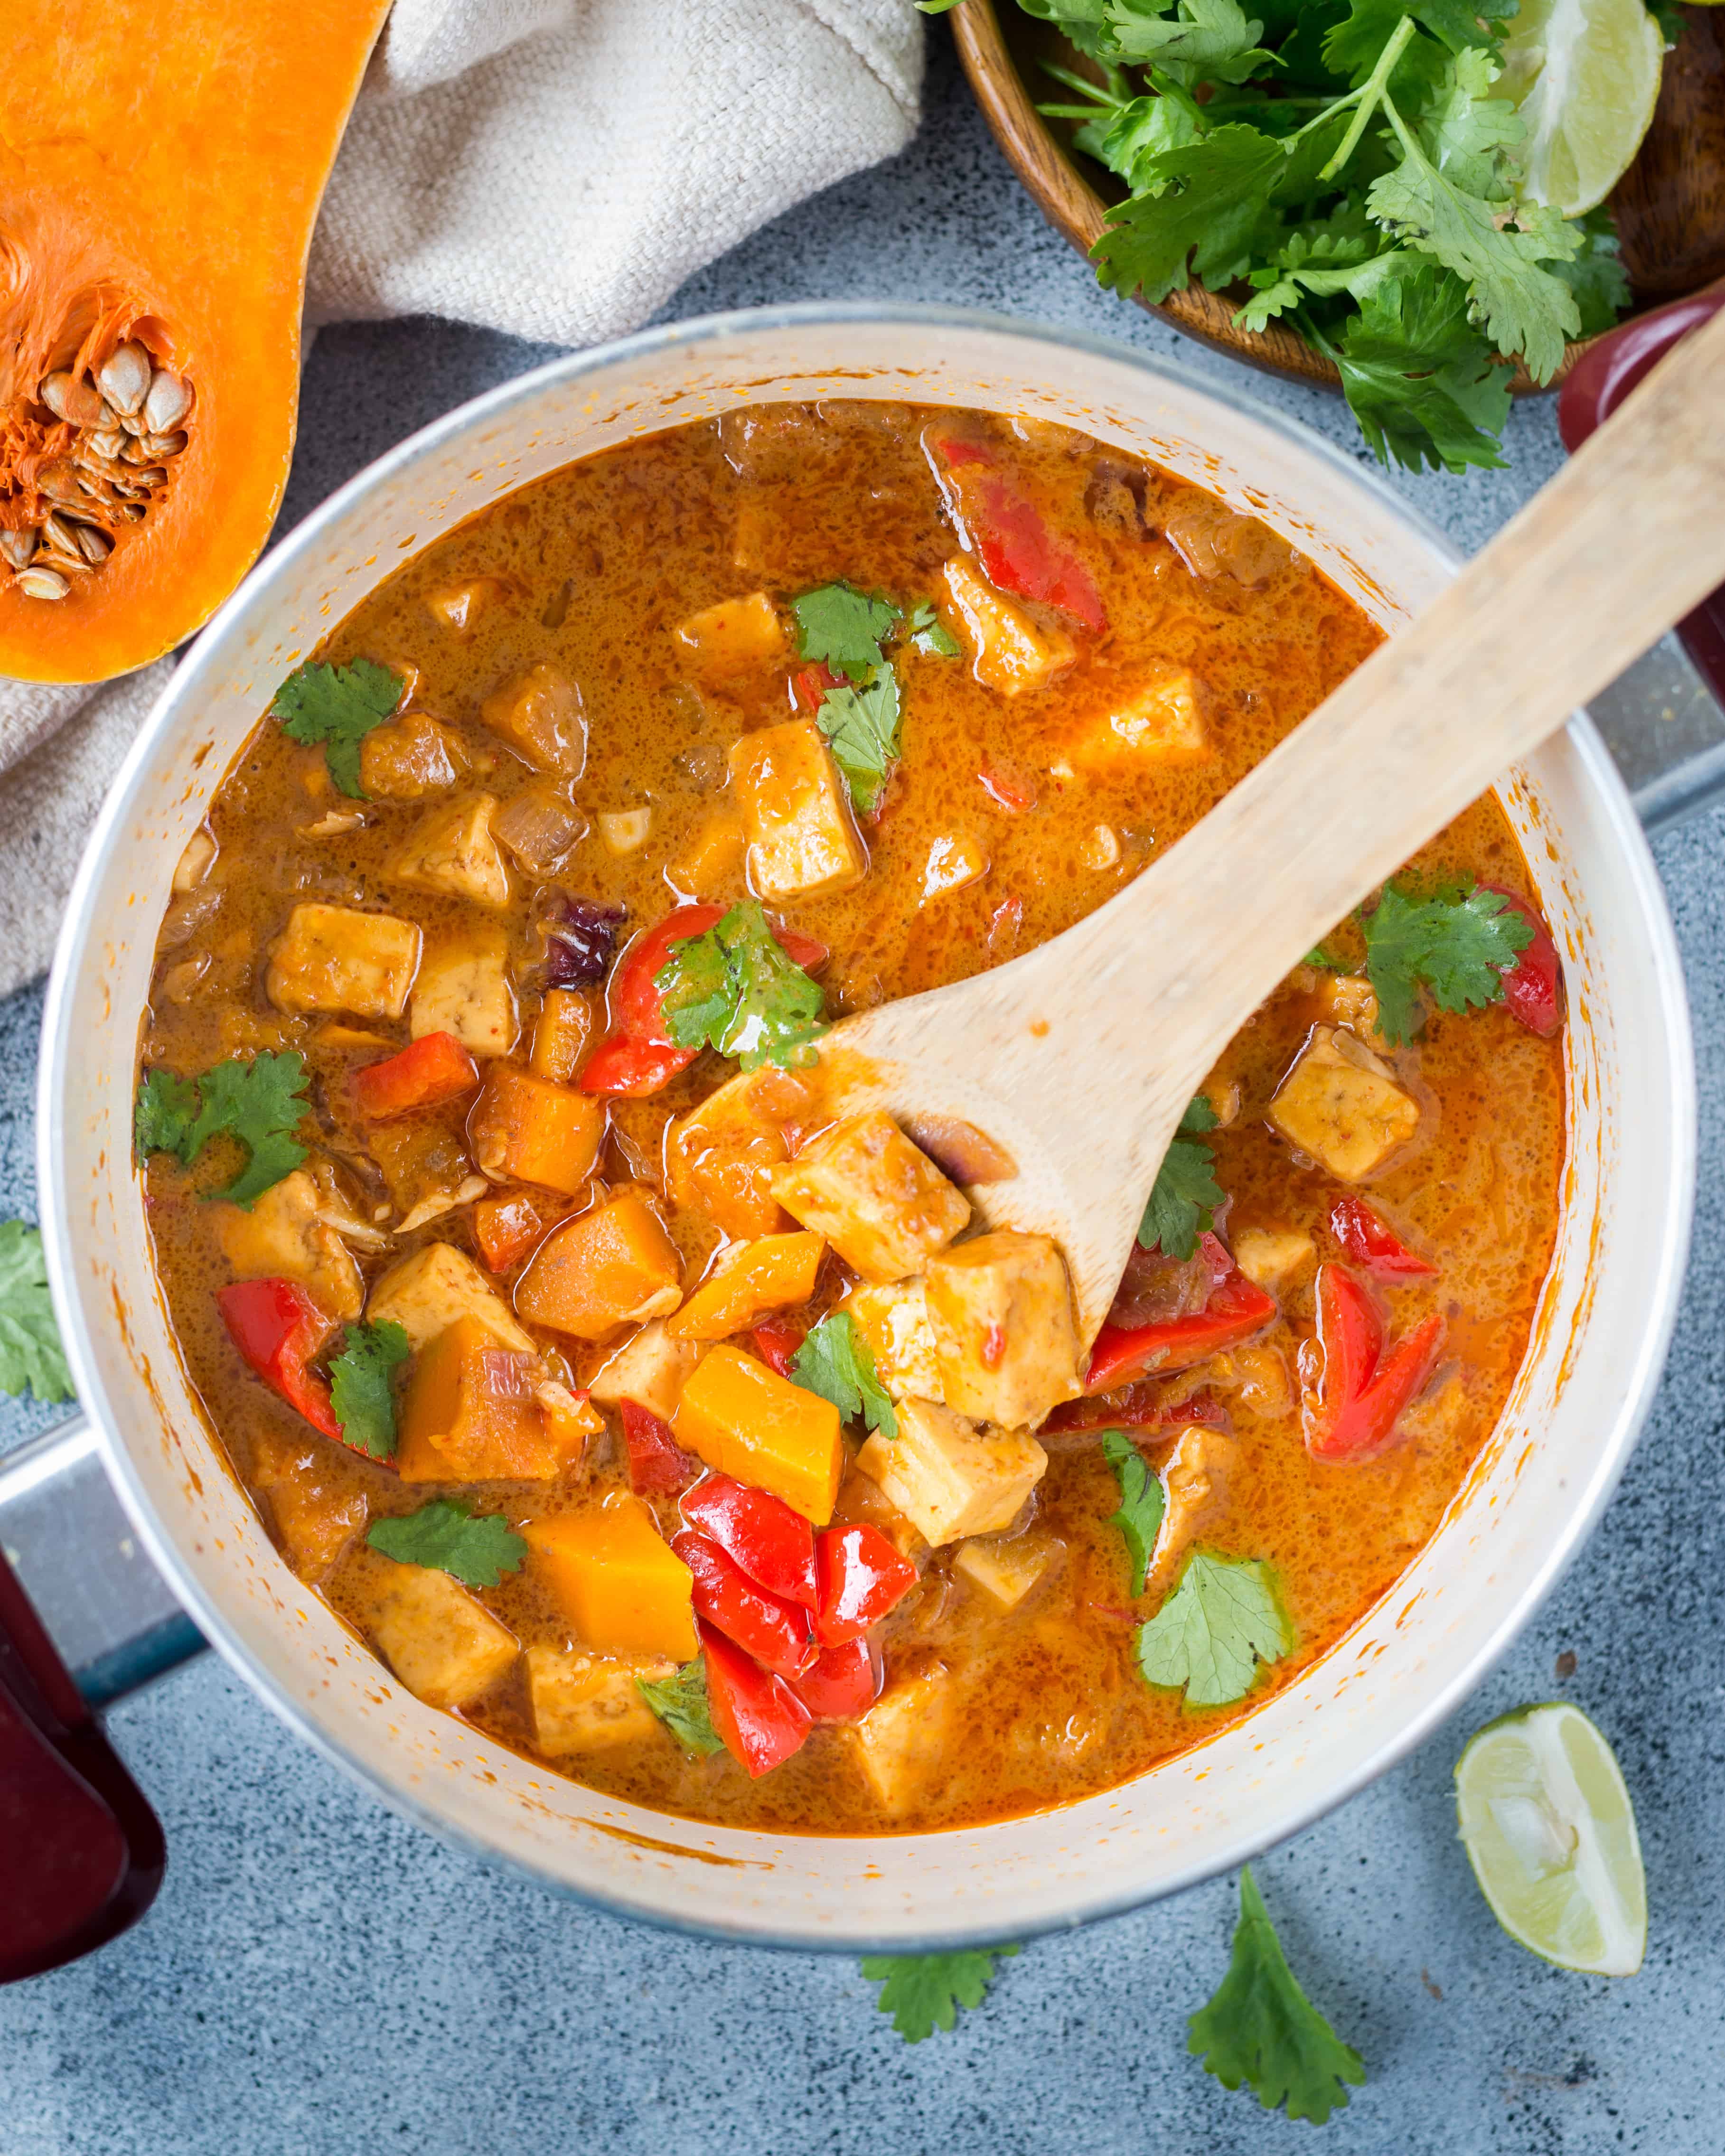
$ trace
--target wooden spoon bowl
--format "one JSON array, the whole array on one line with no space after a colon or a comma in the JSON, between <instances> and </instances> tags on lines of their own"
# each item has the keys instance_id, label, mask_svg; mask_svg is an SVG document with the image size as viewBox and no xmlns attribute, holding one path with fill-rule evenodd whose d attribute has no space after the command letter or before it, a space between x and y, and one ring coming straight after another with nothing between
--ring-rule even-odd
<instances>
[{"instance_id":1,"label":"wooden spoon bowl","mask_svg":"<svg viewBox=\"0 0 1725 2156\"><path fill-rule=\"evenodd\" d=\"M1635 300L1641 307L1663 304L1725 275L1725 7L1688 6L1682 39L1667 59L1656 116L1636 160L1610 198ZM1024 15L1013 0L965 0L949 15L962 63L983 114L1004 154L1050 223L1086 257L1126 189L1115 175L1070 147L1071 123L1043 119L1036 105L1065 99L1060 86L1041 73L1044 59L1088 73L1090 65L1050 25ZM1149 308L1187 335L1264 370L1340 390L1335 367L1278 322L1255 334L1235 328L1232 318L1238 304L1194 284ZM1535 385L1518 364L1512 385L1518 394L1553 387L1595 340L1573 341L1550 383Z\"/></svg>"}]
</instances>

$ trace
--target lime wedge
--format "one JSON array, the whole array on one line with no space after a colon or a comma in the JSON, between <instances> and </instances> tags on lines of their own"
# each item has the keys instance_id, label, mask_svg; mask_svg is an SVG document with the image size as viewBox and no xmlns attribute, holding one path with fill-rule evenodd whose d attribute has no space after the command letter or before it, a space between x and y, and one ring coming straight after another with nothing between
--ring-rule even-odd
<instances>
[{"instance_id":1,"label":"lime wedge","mask_svg":"<svg viewBox=\"0 0 1725 2156\"><path fill-rule=\"evenodd\" d=\"M1663 61L1663 36L1641 0L1522 0L1504 38L1505 71L1493 91L1517 104L1528 133L1519 151L1523 162L1521 194L1525 201L1555 207L1566 217L1576 217L1602 202L1632 162L1654 115Z\"/></svg>"},{"instance_id":2,"label":"lime wedge","mask_svg":"<svg viewBox=\"0 0 1725 2156\"><path fill-rule=\"evenodd\" d=\"M1455 1768L1460 1832L1481 1891L1501 1925L1519 1944L1565 1969L1611 1975L1632 1976L1640 1967L1647 1936L1645 1879L1632 1806L1614 1753L1594 1724L1568 1704L1556 1702L1522 1708L1485 1727L1467 1745Z\"/></svg>"}]
</instances>

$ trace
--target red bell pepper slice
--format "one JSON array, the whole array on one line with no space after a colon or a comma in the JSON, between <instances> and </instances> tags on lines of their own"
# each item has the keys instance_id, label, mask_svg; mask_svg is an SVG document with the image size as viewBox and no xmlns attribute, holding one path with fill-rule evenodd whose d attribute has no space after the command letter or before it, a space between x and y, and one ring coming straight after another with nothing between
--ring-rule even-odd
<instances>
[{"instance_id":1,"label":"red bell pepper slice","mask_svg":"<svg viewBox=\"0 0 1725 2156\"><path fill-rule=\"evenodd\" d=\"M828 692L840 685L843 679L824 661L798 668L792 676L793 701L799 709L812 714L818 710Z\"/></svg>"},{"instance_id":2,"label":"red bell pepper slice","mask_svg":"<svg viewBox=\"0 0 1725 2156\"><path fill-rule=\"evenodd\" d=\"M1427 1382L1441 1352L1445 1330L1443 1317L1434 1313L1385 1351L1383 1319L1369 1289L1340 1264L1327 1263L1319 1268L1317 1282L1317 1335L1301 1352L1302 1375L1310 1375L1315 1363L1316 1382L1302 1401L1305 1440L1310 1457L1326 1463L1350 1464L1374 1458L1394 1441L1400 1417Z\"/></svg>"},{"instance_id":3,"label":"red bell pepper slice","mask_svg":"<svg viewBox=\"0 0 1725 2156\"><path fill-rule=\"evenodd\" d=\"M877 1661L867 1639L860 1638L824 1650L809 1670L790 1681L794 1692L815 1720L829 1722L851 1721L864 1713L879 1695L881 1679Z\"/></svg>"},{"instance_id":4,"label":"red bell pepper slice","mask_svg":"<svg viewBox=\"0 0 1725 2156\"><path fill-rule=\"evenodd\" d=\"M234 1282L217 1291L218 1306L234 1346L250 1368L319 1431L338 1442L343 1441L328 1385L306 1368L334 1328L331 1321L300 1285L281 1277Z\"/></svg>"},{"instance_id":5,"label":"red bell pepper slice","mask_svg":"<svg viewBox=\"0 0 1725 2156\"><path fill-rule=\"evenodd\" d=\"M808 1610L759 1587L712 1539L687 1528L672 1537L670 1548L691 1573L694 1610L775 1674L791 1678L807 1668L815 1656Z\"/></svg>"},{"instance_id":6,"label":"red bell pepper slice","mask_svg":"<svg viewBox=\"0 0 1725 2156\"><path fill-rule=\"evenodd\" d=\"M444 1030L426 1034L392 1056L356 1070L352 1080L352 1096L360 1112L370 1120L381 1120L439 1103L478 1087L480 1077L474 1058L455 1037Z\"/></svg>"},{"instance_id":7,"label":"red bell pepper slice","mask_svg":"<svg viewBox=\"0 0 1725 2156\"><path fill-rule=\"evenodd\" d=\"M1189 1367L1224 1349L1250 1338L1278 1314L1276 1299L1239 1271L1219 1240L1207 1232L1199 1238L1199 1255L1212 1265L1215 1282L1203 1310L1189 1315L1128 1327L1106 1322L1096 1336L1086 1382L1086 1393L1110 1392L1150 1373L1163 1376Z\"/></svg>"},{"instance_id":8,"label":"red bell pepper slice","mask_svg":"<svg viewBox=\"0 0 1725 2156\"><path fill-rule=\"evenodd\" d=\"M791 1366L809 1330L806 1323L798 1319L778 1319L764 1322L752 1329L752 1337L761 1358L780 1376L789 1377Z\"/></svg>"},{"instance_id":9,"label":"red bell pepper slice","mask_svg":"<svg viewBox=\"0 0 1725 2156\"><path fill-rule=\"evenodd\" d=\"M684 1520L721 1548L751 1579L770 1594L814 1610L817 1601L814 1537L811 1523L778 1496L721 1474L711 1474L681 1499Z\"/></svg>"},{"instance_id":10,"label":"red bell pepper slice","mask_svg":"<svg viewBox=\"0 0 1725 2156\"><path fill-rule=\"evenodd\" d=\"M1076 553L1050 531L1037 507L1000 468L994 449L984 443L931 427L923 437L944 501L964 542L978 557L987 578L999 589L1058 607L1098 634L1106 628L1106 614L1092 578Z\"/></svg>"},{"instance_id":11,"label":"red bell pepper slice","mask_svg":"<svg viewBox=\"0 0 1725 2156\"><path fill-rule=\"evenodd\" d=\"M1380 1215L1352 1194L1341 1196L1332 1204L1330 1217L1331 1232L1344 1253L1374 1278L1391 1282L1438 1276L1439 1267L1408 1248Z\"/></svg>"},{"instance_id":12,"label":"red bell pepper slice","mask_svg":"<svg viewBox=\"0 0 1725 2156\"><path fill-rule=\"evenodd\" d=\"M712 1625L697 1618L697 1630L705 1656L709 1707L713 1726L728 1749L753 1779L770 1771L801 1748L811 1725L810 1712L783 1679L768 1671Z\"/></svg>"},{"instance_id":13,"label":"red bell pepper slice","mask_svg":"<svg viewBox=\"0 0 1725 2156\"><path fill-rule=\"evenodd\" d=\"M619 1403L631 1487L636 1495L677 1494L689 1487L704 1471L701 1461L678 1445L670 1425L639 1403L626 1399Z\"/></svg>"},{"instance_id":14,"label":"red bell pepper slice","mask_svg":"<svg viewBox=\"0 0 1725 2156\"><path fill-rule=\"evenodd\" d=\"M891 1610L918 1578L916 1568L878 1529L866 1523L824 1530L815 1540L819 1594L815 1618L815 1635L824 1646L840 1645L857 1639Z\"/></svg>"},{"instance_id":15,"label":"red bell pepper slice","mask_svg":"<svg viewBox=\"0 0 1725 2156\"><path fill-rule=\"evenodd\" d=\"M1563 975L1561 962L1543 918L1527 899L1503 886L1486 885L1481 886L1503 897L1531 927L1533 936L1513 966L1503 970L1504 998L1512 1015L1538 1036L1548 1039L1558 1034L1563 1021Z\"/></svg>"},{"instance_id":16,"label":"red bell pepper slice","mask_svg":"<svg viewBox=\"0 0 1725 2156\"><path fill-rule=\"evenodd\" d=\"M678 908L630 943L612 973L608 993L612 1029L584 1065L579 1081L583 1091L643 1097L660 1090L675 1075L694 1062L700 1050L675 1046L665 1029L661 992L655 983L675 944L702 934L724 916L728 908L715 905L691 905ZM828 956L827 947L791 929L774 925L773 934L793 962L806 969L816 966Z\"/></svg>"}]
</instances>

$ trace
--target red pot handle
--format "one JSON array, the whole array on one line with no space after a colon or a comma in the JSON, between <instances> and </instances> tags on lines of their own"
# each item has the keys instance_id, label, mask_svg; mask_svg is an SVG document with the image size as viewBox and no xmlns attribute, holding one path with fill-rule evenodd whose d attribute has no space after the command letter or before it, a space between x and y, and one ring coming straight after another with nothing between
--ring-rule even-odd
<instances>
[{"instance_id":1,"label":"red pot handle","mask_svg":"<svg viewBox=\"0 0 1725 2156\"><path fill-rule=\"evenodd\" d=\"M1564 380L1558 396L1558 427L1564 446L1571 454L1608 418L1673 345L1725 307L1725 279L1681 300L1639 316L1599 338ZM1725 586L1721 587L1677 625L1676 632L1690 658L1722 705L1725 706Z\"/></svg>"},{"instance_id":2,"label":"red pot handle","mask_svg":"<svg viewBox=\"0 0 1725 2156\"><path fill-rule=\"evenodd\" d=\"M149 1907L161 1883L167 1858L162 1828L149 1804L103 1735L3 1555L0 1553L0 1984L37 1974L76 1958L122 1932Z\"/></svg>"}]
</instances>

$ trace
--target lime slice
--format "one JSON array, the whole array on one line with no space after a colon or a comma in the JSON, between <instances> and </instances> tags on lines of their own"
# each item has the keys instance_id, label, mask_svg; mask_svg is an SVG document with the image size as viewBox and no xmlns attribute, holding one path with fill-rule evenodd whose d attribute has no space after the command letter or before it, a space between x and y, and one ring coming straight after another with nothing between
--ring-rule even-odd
<instances>
[{"instance_id":1,"label":"lime slice","mask_svg":"<svg viewBox=\"0 0 1725 2156\"><path fill-rule=\"evenodd\" d=\"M1638 1971L1645 1953L1646 1927L1645 1881L1633 1809L1609 1744L1588 1718L1568 1704L1559 1702L1524 1707L1485 1727L1467 1745L1455 1769L1460 1832L1481 1891L1501 1925L1517 1943L1561 1968L1625 1977Z\"/></svg>"},{"instance_id":2,"label":"lime slice","mask_svg":"<svg viewBox=\"0 0 1725 2156\"><path fill-rule=\"evenodd\" d=\"M1505 72L1493 91L1517 105L1528 134L1518 151L1524 162L1521 192L1525 201L1555 207L1566 217L1576 217L1601 203L1632 162L1654 115L1663 61L1663 35L1641 0L1522 0L1504 40Z\"/></svg>"}]
</instances>

